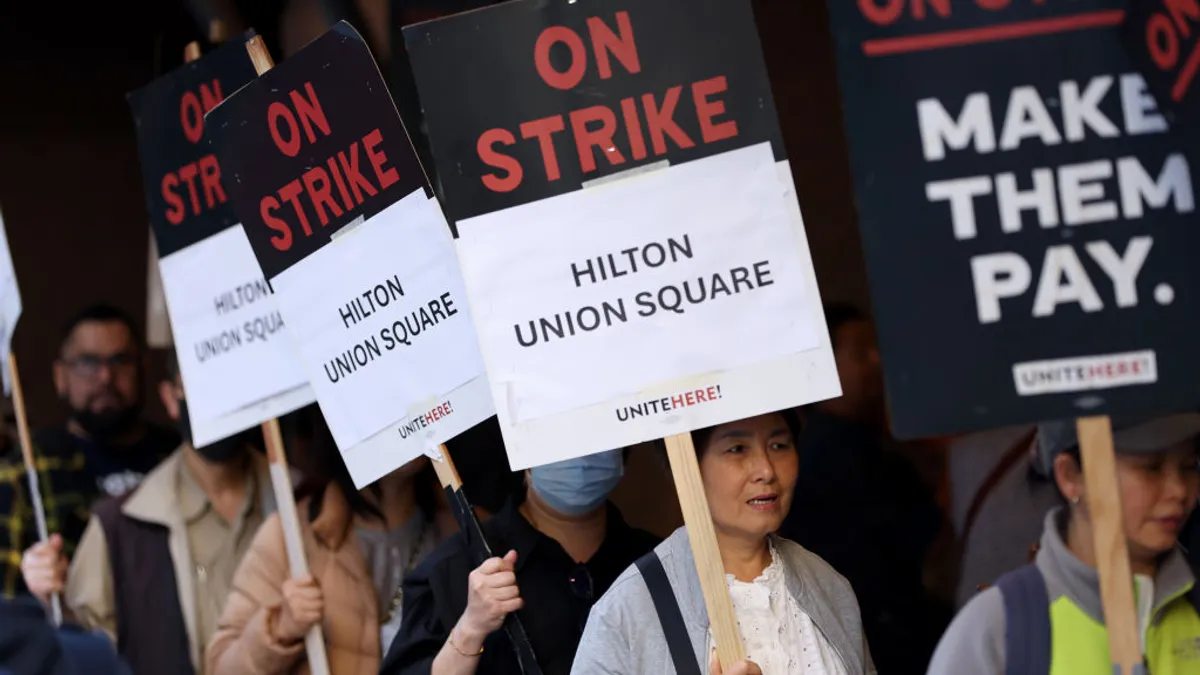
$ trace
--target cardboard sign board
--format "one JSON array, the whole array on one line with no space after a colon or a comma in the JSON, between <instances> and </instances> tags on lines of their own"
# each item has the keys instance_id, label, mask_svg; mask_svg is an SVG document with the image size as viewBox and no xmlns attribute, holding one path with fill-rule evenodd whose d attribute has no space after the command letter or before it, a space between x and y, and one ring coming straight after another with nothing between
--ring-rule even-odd
<instances>
[{"instance_id":1,"label":"cardboard sign board","mask_svg":"<svg viewBox=\"0 0 1200 675\"><path fill-rule=\"evenodd\" d=\"M906 438L1097 414L1144 414L1195 406L1200 399L1200 356L1192 340L1200 312L1200 277L1192 255L1200 246L1200 232L1195 227L1195 156L1181 149L1121 41L1122 0L1090 0L1086 2L1013 3L992 11L973 3L881 3L830 2L858 206L895 432Z\"/></svg>"},{"instance_id":2,"label":"cardboard sign board","mask_svg":"<svg viewBox=\"0 0 1200 675\"><path fill-rule=\"evenodd\" d=\"M206 118L235 208L242 218L258 261L276 293L325 417L356 484L365 485L494 414L484 370L450 233L437 201L430 197L422 170L374 60L360 35L344 21L216 107Z\"/></svg>"},{"instance_id":3,"label":"cardboard sign board","mask_svg":"<svg viewBox=\"0 0 1200 675\"><path fill-rule=\"evenodd\" d=\"M2 216L0 216L0 359L7 364L11 348L11 342L18 321L22 312L22 304L14 267ZM10 369L6 367L0 367L3 377L3 388L6 396L10 394L12 386Z\"/></svg>"},{"instance_id":4,"label":"cardboard sign board","mask_svg":"<svg viewBox=\"0 0 1200 675\"><path fill-rule=\"evenodd\" d=\"M802 223L749 3L741 0L599 0L574 4L522 0L404 28L448 215L458 228L458 246L511 466L518 470L826 398L840 394Z\"/></svg>"},{"instance_id":5,"label":"cardboard sign board","mask_svg":"<svg viewBox=\"0 0 1200 675\"><path fill-rule=\"evenodd\" d=\"M241 42L227 44L128 95L137 130L150 221L160 257L160 269L181 373L186 388L193 441L201 446L311 403L315 397L306 380L293 347L284 337L284 324L275 298L258 268L247 239L229 203L227 180L223 180L221 165L205 141L204 113L254 77L254 70Z\"/></svg>"},{"instance_id":6,"label":"cardboard sign board","mask_svg":"<svg viewBox=\"0 0 1200 675\"><path fill-rule=\"evenodd\" d=\"M1200 116L1200 85L1196 81L1200 68L1200 4L1193 0L1129 0L1124 26L1126 42L1133 62L1145 78L1151 91L1162 107L1162 114L1174 128L1178 123L1195 125Z\"/></svg>"}]
</instances>

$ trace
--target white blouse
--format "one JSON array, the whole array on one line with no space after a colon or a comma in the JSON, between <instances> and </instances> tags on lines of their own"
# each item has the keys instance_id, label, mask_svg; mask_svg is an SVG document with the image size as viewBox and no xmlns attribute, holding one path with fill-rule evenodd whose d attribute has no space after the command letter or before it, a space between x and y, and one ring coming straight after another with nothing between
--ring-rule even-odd
<instances>
[{"instance_id":1,"label":"white blouse","mask_svg":"<svg viewBox=\"0 0 1200 675\"><path fill-rule=\"evenodd\" d=\"M727 583L731 593L735 614L748 659L757 664L765 675L847 675L844 665L827 639L820 632L787 589L784 571L772 545L771 550L772 562L757 579L751 582L738 581L733 575L727 575ZM710 631L709 644L713 644Z\"/></svg>"}]
</instances>

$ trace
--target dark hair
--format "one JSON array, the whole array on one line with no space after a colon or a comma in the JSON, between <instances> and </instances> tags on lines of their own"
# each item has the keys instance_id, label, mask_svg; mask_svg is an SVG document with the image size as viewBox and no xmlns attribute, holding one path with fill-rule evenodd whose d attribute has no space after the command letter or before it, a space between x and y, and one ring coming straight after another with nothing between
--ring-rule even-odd
<instances>
[{"instance_id":1,"label":"dark hair","mask_svg":"<svg viewBox=\"0 0 1200 675\"><path fill-rule=\"evenodd\" d=\"M181 372L179 367L178 358L173 347L165 349L164 366L164 379L173 385L181 376Z\"/></svg>"},{"instance_id":2,"label":"dark hair","mask_svg":"<svg viewBox=\"0 0 1200 675\"><path fill-rule=\"evenodd\" d=\"M833 302L825 305L824 310L827 327L832 341L836 347L837 331L846 324L870 320L865 312L850 303Z\"/></svg>"},{"instance_id":3,"label":"dark hair","mask_svg":"<svg viewBox=\"0 0 1200 675\"><path fill-rule=\"evenodd\" d=\"M716 429L721 425L715 425L691 431L691 435L697 459L702 459L706 447ZM763 414L777 414L782 416L794 439L798 439L802 426L799 418L792 409L786 409ZM670 473L670 466L664 439L657 439L651 443L664 468ZM737 423L733 421L725 424Z\"/></svg>"},{"instance_id":4,"label":"dark hair","mask_svg":"<svg viewBox=\"0 0 1200 675\"><path fill-rule=\"evenodd\" d=\"M118 322L127 328L136 346L140 350L141 343L140 332L132 316L122 310L107 304L94 304L82 308L69 318L63 325L60 338L59 349L60 355L79 326L89 322Z\"/></svg>"},{"instance_id":5,"label":"dark hair","mask_svg":"<svg viewBox=\"0 0 1200 675\"><path fill-rule=\"evenodd\" d=\"M328 427L318 411L308 416L308 425L301 423L300 427L307 426L308 445L309 451L307 474L299 493L312 495L309 510L310 522L320 514L324 489L331 483L336 484L343 494L353 514L362 517L384 520L384 514L357 489ZM417 505L426 519L433 519L439 505L437 493L439 486L433 466L427 466L414 476L413 485ZM374 491L378 497L379 485L375 483L365 488Z\"/></svg>"}]
</instances>

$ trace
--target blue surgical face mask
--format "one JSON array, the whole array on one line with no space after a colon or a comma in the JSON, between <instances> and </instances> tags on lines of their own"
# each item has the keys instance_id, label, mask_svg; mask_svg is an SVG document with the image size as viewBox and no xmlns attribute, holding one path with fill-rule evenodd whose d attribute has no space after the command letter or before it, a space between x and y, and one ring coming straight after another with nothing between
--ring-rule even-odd
<instances>
[{"instance_id":1,"label":"blue surgical face mask","mask_svg":"<svg viewBox=\"0 0 1200 675\"><path fill-rule=\"evenodd\" d=\"M623 476L623 458L621 450L613 450L531 469L531 485L541 499L551 508L565 515L576 516L591 512L604 504L609 494Z\"/></svg>"}]
</instances>

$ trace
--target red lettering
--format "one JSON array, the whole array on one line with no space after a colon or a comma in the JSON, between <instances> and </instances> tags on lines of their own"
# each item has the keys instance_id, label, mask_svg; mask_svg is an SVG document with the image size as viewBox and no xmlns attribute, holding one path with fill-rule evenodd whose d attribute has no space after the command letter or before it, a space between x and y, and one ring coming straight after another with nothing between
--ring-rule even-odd
<instances>
[{"instance_id":1,"label":"red lettering","mask_svg":"<svg viewBox=\"0 0 1200 675\"><path fill-rule=\"evenodd\" d=\"M581 169L585 174L597 169L592 148L597 146L612 167L627 161L613 143L612 137L616 126L615 116L611 109L602 105L598 105L574 111L570 113L572 127L580 160ZM600 127L593 130L588 129L588 122L600 121Z\"/></svg>"},{"instance_id":2,"label":"red lettering","mask_svg":"<svg viewBox=\"0 0 1200 675\"><path fill-rule=\"evenodd\" d=\"M360 173L358 162L358 141L354 141L349 148L349 160L344 152L339 152L338 157L342 170L353 193L357 204L361 205L365 198L361 195L364 191L370 196L375 196L377 192L367 179Z\"/></svg>"},{"instance_id":3,"label":"red lettering","mask_svg":"<svg viewBox=\"0 0 1200 675\"><path fill-rule=\"evenodd\" d=\"M695 394L693 391L690 391L685 394L686 401L688 406L696 405Z\"/></svg>"},{"instance_id":4,"label":"red lettering","mask_svg":"<svg viewBox=\"0 0 1200 675\"><path fill-rule=\"evenodd\" d=\"M181 122L185 138L192 143L198 143L203 134L203 111L199 100L194 92L187 91L183 94L180 104L180 110Z\"/></svg>"},{"instance_id":5,"label":"red lettering","mask_svg":"<svg viewBox=\"0 0 1200 675\"><path fill-rule=\"evenodd\" d=\"M694 148L694 143L673 120L673 115L683 86L675 86L668 90L664 98L663 106L658 109L652 93L644 94L642 98L653 147L656 155L661 155L667 152L664 136L664 131L682 149Z\"/></svg>"},{"instance_id":6,"label":"red lettering","mask_svg":"<svg viewBox=\"0 0 1200 675\"><path fill-rule=\"evenodd\" d=\"M730 120L714 125L712 121L714 117L725 113L725 104L722 100L709 101L708 96L721 93L727 91L727 83L725 75L694 83L692 87L693 97L698 116L702 138L705 143L711 143L730 138L736 137L738 133L736 121Z\"/></svg>"},{"instance_id":7,"label":"red lettering","mask_svg":"<svg viewBox=\"0 0 1200 675\"><path fill-rule=\"evenodd\" d=\"M292 235L289 225L283 220L272 215L281 207L279 201L273 196L265 196L260 203L260 216L266 225L278 233L270 239L272 245L279 251L288 251L292 244Z\"/></svg>"},{"instance_id":8,"label":"red lettering","mask_svg":"<svg viewBox=\"0 0 1200 675\"><path fill-rule=\"evenodd\" d=\"M598 71L602 80L612 78L612 71L608 55L610 51L630 74L640 73L640 65L630 19L627 11L618 11L616 17L620 38L598 17L590 17L587 22L597 62Z\"/></svg>"},{"instance_id":9,"label":"red lettering","mask_svg":"<svg viewBox=\"0 0 1200 675\"><path fill-rule=\"evenodd\" d=\"M681 395L671 396L671 403L673 408L683 407L685 403L685 398Z\"/></svg>"},{"instance_id":10,"label":"red lettering","mask_svg":"<svg viewBox=\"0 0 1200 675\"><path fill-rule=\"evenodd\" d=\"M1007 8L1011 4L1011 0L976 0L976 4L985 9L995 11ZM949 16L949 0L938 0L938 4L944 4L944 10L936 8L941 16L945 17ZM930 0L931 4L934 4L934 0Z\"/></svg>"},{"instance_id":11,"label":"red lettering","mask_svg":"<svg viewBox=\"0 0 1200 675\"><path fill-rule=\"evenodd\" d=\"M329 157L326 163L329 168L339 192L346 210L352 210L355 205L352 201L340 171L338 167L336 157Z\"/></svg>"},{"instance_id":12,"label":"red lettering","mask_svg":"<svg viewBox=\"0 0 1200 675\"><path fill-rule=\"evenodd\" d=\"M544 118L537 120L523 123L520 128L524 139L529 139L537 136L542 154L548 182L558 180L561 176L551 134L565 130L564 123L561 114L551 117Z\"/></svg>"},{"instance_id":13,"label":"red lettering","mask_svg":"<svg viewBox=\"0 0 1200 675\"><path fill-rule=\"evenodd\" d=\"M697 390L695 393L696 399L699 402L707 402L708 400L707 396L705 391L701 390Z\"/></svg>"},{"instance_id":14,"label":"red lettering","mask_svg":"<svg viewBox=\"0 0 1200 675\"><path fill-rule=\"evenodd\" d=\"M298 200L298 196L302 193L303 188L299 179L295 179L279 190L279 194L280 198L290 203L300 222L300 224L306 236L311 236L312 232L311 226L303 209L302 203Z\"/></svg>"},{"instance_id":15,"label":"red lettering","mask_svg":"<svg viewBox=\"0 0 1200 675\"><path fill-rule=\"evenodd\" d=\"M477 151L481 160L489 166L505 171L507 176L501 177L494 173L483 175L481 180L488 189L494 192L510 192L519 186L523 177L523 170L519 162L510 156L494 151L495 144L513 145L516 141L515 137L505 129L490 129L482 134L477 143Z\"/></svg>"},{"instance_id":16,"label":"red lettering","mask_svg":"<svg viewBox=\"0 0 1200 675\"><path fill-rule=\"evenodd\" d=\"M173 173L168 173L163 178L161 184L162 195L167 205L165 215L168 221L173 225L179 225L183 220L185 215L184 204L182 200L175 190L179 185L178 177Z\"/></svg>"},{"instance_id":17,"label":"red lettering","mask_svg":"<svg viewBox=\"0 0 1200 675\"><path fill-rule=\"evenodd\" d=\"M299 129L294 116L287 106L280 102L272 102L267 111L268 124L272 137L278 149L289 157L294 157L299 153L300 147ZM285 140L281 134L278 123L281 118L287 123L289 140Z\"/></svg>"},{"instance_id":18,"label":"red lettering","mask_svg":"<svg viewBox=\"0 0 1200 675\"><path fill-rule=\"evenodd\" d=\"M1190 38L1190 27L1185 17L1194 21L1200 20L1200 4L1195 0L1164 0L1164 6L1170 14L1179 32L1185 39Z\"/></svg>"},{"instance_id":19,"label":"red lettering","mask_svg":"<svg viewBox=\"0 0 1200 675\"><path fill-rule=\"evenodd\" d=\"M394 167L384 168L387 158L383 151L376 151L377 146L383 141L381 131L377 128L363 137L363 144L365 152L374 169L380 185L380 190L385 190L399 180L398 172Z\"/></svg>"},{"instance_id":20,"label":"red lettering","mask_svg":"<svg viewBox=\"0 0 1200 675\"><path fill-rule=\"evenodd\" d=\"M1174 68L1178 61L1180 47L1178 37L1172 28L1170 21L1164 14L1156 13L1148 21L1146 29L1146 40L1151 58L1160 69L1165 71Z\"/></svg>"},{"instance_id":21,"label":"red lettering","mask_svg":"<svg viewBox=\"0 0 1200 675\"><path fill-rule=\"evenodd\" d=\"M334 218L342 216L343 212L332 197L330 180L324 169L320 167L314 167L303 174L304 183L322 227L328 225L329 219L326 214L325 207L332 211Z\"/></svg>"},{"instance_id":22,"label":"red lettering","mask_svg":"<svg viewBox=\"0 0 1200 675\"><path fill-rule=\"evenodd\" d=\"M301 95L299 91L293 90L289 95L293 105L298 113L306 135L310 144L317 141L312 127L314 123L326 137L332 132L311 82L306 82L304 88L308 98Z\"/></svg>"},{"instance_id":23,"label":"red lettering","mask_svg":"<svg viewBox=\"0 0 1200 675\"><path fill-rule=\"evenodd\" d=\"M211 110L224 100L219 80L214 79L211 84L211 88L206 84L201 84L200 89L200 95L205 113Z\"/></svg>"},{"instance_id":24,"label":"red lettering","mask_svg":"<svg viewBox=\"0 0 1200 675\"><path fill-rule=\"evenodd\" d=\"M543 30L536 41L534 50L535 66L539 74L548 85L561 90L570 90L579 84L586 71L586 51L582 39L571 29L561 26L552 26ZM559 73L550 62L550 50L558 42L566 44L571 54L571 63L566 72Z\"/></svg>"},{"instance_id":25,"label":"red lettering","mask_svg":"<svg viewBox=\"0 0 1200 675\"><path fill-rule=\"evenodd\" d=\"M637 110L635 99L630 97L621 100L622 111L628 137L631 147L633 159L636 161L644 159L647 155L647 151Z\"/></svg>"},{"instance_id":26,"label":"red lettering","mask_svg":"<svg viewBox=\"0 0 1200 675\"><path fill-rule=\"evenodd\" d=\"M193 214L200 214L200 202L195 180L198 175L198 169L195 163L184 165L179 169L178 174L181 180L187 181L192 207Z\"/></svg>"},{"instance_id":27,"label":"red lettering","mask_svg":"<svg viewBox=\"0 0 1200 675\"><path fill-rule=\"evenodd\" d=\"M858 0L859 9L868 20L879 25L889 25L896 21L902 13L904 8L904 0L882 0L883 6L879 4L881 0Z\"/></svg>"},{"instance_id":28,"label":"red lettering","mask_svg":"<svg viewBox=\"0 0 1200 675\"><path fill-rule=\"evenodd\" d=\"M720 397L719 394L719 390L715 386L711 386L707 388L709 400L715 400Z\"/></svg>"},{"instance_id":29,"label":"red lettering","mask_svg":"<svg viewBox=\"0 0 1200 675\"><path fill-rule=\"evenodd\" d=\"M220 181L220 168L215 156L210 154L203 157L199 160L199 166L201 181L205 194L207 206L211 209L217 204L226 202L226 196Z\"/></svg>"}]
</instances>

